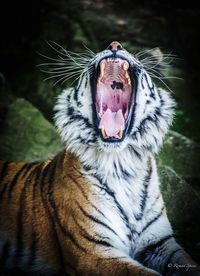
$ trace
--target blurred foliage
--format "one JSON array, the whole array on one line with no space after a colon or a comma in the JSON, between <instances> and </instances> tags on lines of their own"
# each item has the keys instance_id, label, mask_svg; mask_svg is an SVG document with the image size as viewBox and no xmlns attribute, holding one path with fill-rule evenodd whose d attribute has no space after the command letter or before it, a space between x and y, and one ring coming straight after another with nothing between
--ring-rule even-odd
<instances>
[{"instance_id":1,"label":"blurred foliage","mask_svg":"<svg viewBox=\"0 0 200 276\"><path fill-rule=\"evenodd\" d=\"M37 109L33 107L30 103L23 99L18 99L10 105L4 124L4 130L0 136L0 159L12 161L14 160L19 161L35 162L37 161L46 160L54 157L57 153L63 149L60 138L54 127L47 121Z\"/></svg>"}]
</instances>

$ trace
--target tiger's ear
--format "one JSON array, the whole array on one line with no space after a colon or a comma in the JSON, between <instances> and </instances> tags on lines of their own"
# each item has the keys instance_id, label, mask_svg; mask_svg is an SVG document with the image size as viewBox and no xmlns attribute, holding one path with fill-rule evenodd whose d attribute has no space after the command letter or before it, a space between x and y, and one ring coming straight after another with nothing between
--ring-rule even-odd
<instances>
[{"instance_id":1,"label":"tiger's ear","mask_svg":"<svg viewBox=\"0 0 200 276\"><path fill-rule=\"evenodd\" d=\"M161 65L166 57L171 57L171 55L165 55L161 49L162 48L156 47L154 48L145 50L135 54L136 57L141 63L144 67L144 68L149 69L153 66L154 69L157 65Z\"/></svg>"},{"instance_id":2,"label":"tiger's ear","mask_svg":"<svg viewBox=\"0 0 200 276\"><path fill-rule=\"evenodd\" d=\"M157 59L158 63L158 64L162 62L164 58L164 55L162 51L159 47L156 47L152 49L149 51L149 53L153 58Z\"/></svg>"}]
</instances>

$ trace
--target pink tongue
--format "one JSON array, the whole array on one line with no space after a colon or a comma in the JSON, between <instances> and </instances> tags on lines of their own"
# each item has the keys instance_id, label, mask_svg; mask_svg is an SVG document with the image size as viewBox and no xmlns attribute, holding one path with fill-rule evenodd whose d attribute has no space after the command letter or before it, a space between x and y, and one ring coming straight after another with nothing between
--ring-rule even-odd
<instances>
[{"instance_id":1,"label":"pink tongue","mask_svg":"<svg viewBox=\"0 0 200 276\"><path fill-rule=\"evenodd\" d=\"M113 112L108 108L104 114L102 115L99 126L100 130L103 126L105 129L106 133L108 137L113 137L117 136L118 132L119 132L121 127L124 129L124 118L122 112L122 111L120 108L117 112Z\"/></svg>"}]
</instances>

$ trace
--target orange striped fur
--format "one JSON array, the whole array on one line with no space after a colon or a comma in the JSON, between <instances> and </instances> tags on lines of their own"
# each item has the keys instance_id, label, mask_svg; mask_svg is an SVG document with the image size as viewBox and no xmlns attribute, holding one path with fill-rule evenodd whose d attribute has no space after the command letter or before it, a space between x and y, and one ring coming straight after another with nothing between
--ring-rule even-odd
<instances>
[{"instance_id":1,"label":"orange striped fur","mask_svg":"<svg viewBox=\"0 0 200 276\"><path fill-rule=\"evenodd\" d=\"M101 238L95 236L93 229L95 221L88 219L93 208L100 212L94 203L98 203L98 195L94 195L90 189L90 185L80 171L80 165L76 157L69 153L64 151L57 156L51 161L33 164L8 162L0 163L1 178L0 195L0 237L2 242L7 241L3 246L8 248L2 253L6 256L1 256L1 264L8 262L10 258L14 267L19 267L23 260L25 252L27 252L26 261L23 269L29 271L30 267L35 265L36 272L38 266L38 273L50 275L54 273L60 275L67 273L66 275L152 275L145 271L141 274L143 270L123 259L113 257L103 258L101 253L104 246L109 246L108 242L101 240ZM8 253L11 249L11 247L15 247L15 254L10 257Z\"/></svg>"}]
</instances>

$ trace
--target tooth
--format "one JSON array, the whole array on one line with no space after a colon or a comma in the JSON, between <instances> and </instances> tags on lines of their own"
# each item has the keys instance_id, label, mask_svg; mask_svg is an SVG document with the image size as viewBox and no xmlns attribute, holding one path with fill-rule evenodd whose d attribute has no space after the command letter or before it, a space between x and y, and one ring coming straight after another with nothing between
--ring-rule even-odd
<instances>
[{"instance_id":1,"label":"tooth","mask_svg":"<svg viewBox=\"0 0 200 276\"><path fill-rule=\"evenodd\" d=\"M120 131L118 133L118 137L121 139L123 135L123 130L121 125Z\"/></svg>"},{"instance_id":2,"label":"tooth","mask_svg":"<svg viewBox=\"0 0 200 276\"><path fill-rule=\"evenodd\" d=\"M99 84L102 79L104 75L105 64L103 61L100 65L100 75L98 79L98 82Z\"/></svg>"},{"instance_id":3,"label":"tooth","mask_svg":"<svg viewBox=\"0 0 200 276\"><path fill-rule=\"evenodd\" d=\"M104 126L102 126L101 131L102 131L102 135L104 139L107 138L106 132Z\"/></svg>"},{"instance_id":4,"label":"tooth","mask_svg":"<svg viewBox=\"0 0 200 276\"><path fill-rule=\"evenodd\" d=\"M123 64L123 68L126 72L127 71L129 67L129 63L125 61Z\"/></svg>"},{"instance_id":5,"label":"tooth","mask_svg":"<svg viewBox=\"0 0 200 276\"><path fill-rule=\"evenodd\" d=\"M129 75L127 74L126 73L126 78L128 82L128 85L131 85L131 80Z\"/></svg>"},{"instance_id":6,"label":"tooth","mask_svg":"<svg viewBox=\"0 0 200 276\"><path fill-rule=\"evenodd\" d=\"M126 60L123 64L123 68L125 71L125 78L127 79L129 86L131 84L131 80L127 70L128 70L129 66L129 64Z\"/></svg>"},{"instance_id":7,"label":"tooth","mask_svg":"<svg viewBox=\"0 0 200 276\"><path fill-rule=\"evenodd\" d=\"M127 80L128 81L128 85L131 85L131 80L129 75L127 71L126 70L125 77Z\"/></svg>"},{"instance_id":8,"label":"tooth","mask_svg":"<svg viewBox=\"0 0 200 276\"><path fill-rule=\"evenodd\" d=\"M128 115L128 108L126 104L126 110L124 116L125 119L127 119Z\"/></svg>"}]
</instances>

